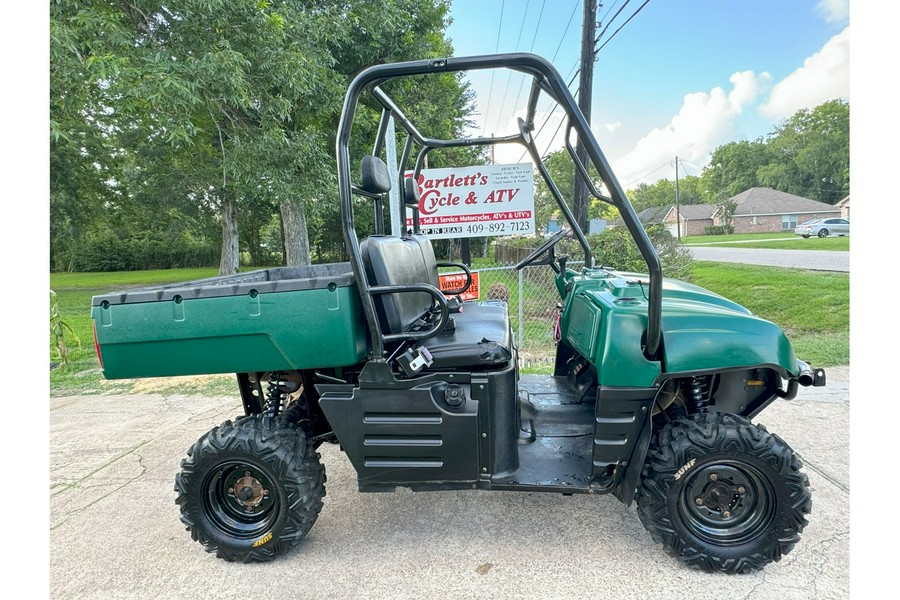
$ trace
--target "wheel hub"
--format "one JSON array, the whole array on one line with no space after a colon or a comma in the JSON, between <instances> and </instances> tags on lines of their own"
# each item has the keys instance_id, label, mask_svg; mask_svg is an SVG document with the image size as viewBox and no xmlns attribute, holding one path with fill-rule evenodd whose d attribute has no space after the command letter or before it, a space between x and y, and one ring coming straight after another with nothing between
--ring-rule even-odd
<instances>
[{"instance_id":1,"label":"wheel hub","mask_svg":"<svg viewBox=\"0 0 900 600\"><path fill-rule=\"evenodd\" d=\"M753 537L763 530L772 517L774 510L773 493L770 485L756 468L742 463L723 462L705 465L695 470L685 483L682 493L682 503L686 526L702 538L719 543L739 543Z\"/></svg>"},{"instance_id":2,"label":"wheel hub","mask_svg":"<svg viewBox=\"0 0 900 600\"><path fill-rule=\"evenodd\" d=\"M269 494L269 490L263 488L259 480L253 477L250 471L245 471L243 475L234 482L234 486L228 489L228 494L233 497L238 503L247 508L254 508L260 505L264 499Z\"/></svg>"}]
</instances>

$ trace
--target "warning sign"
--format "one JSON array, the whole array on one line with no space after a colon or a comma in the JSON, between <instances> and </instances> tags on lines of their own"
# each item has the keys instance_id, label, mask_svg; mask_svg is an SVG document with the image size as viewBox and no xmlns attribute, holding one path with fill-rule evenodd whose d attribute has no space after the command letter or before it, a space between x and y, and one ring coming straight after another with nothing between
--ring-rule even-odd
<instances>
[{"instance_id":1,"label":"warning sign","mask_svg":"<svg viewBox=\"0 0 900 600\"><path fill-rule=\"evenodd\" d=\"M446 294L455 296L452 291L458 289L462 289L465 285L467 278L466 273L439 275L439 280L440 290ZM472 271L472 282L468 290L462 294L458 294L461 300L478 300L479 296L479 273L476 271Z\"/></svg>"}]
</instances>

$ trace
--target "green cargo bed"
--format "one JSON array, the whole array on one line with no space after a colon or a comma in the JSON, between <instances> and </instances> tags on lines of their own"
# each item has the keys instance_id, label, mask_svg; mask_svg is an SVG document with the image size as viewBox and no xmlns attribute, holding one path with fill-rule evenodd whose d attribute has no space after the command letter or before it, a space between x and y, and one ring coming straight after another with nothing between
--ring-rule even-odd
<instances>
[{"instance_id":1,"label":"green cargo bed","mask_svg":"<svg viewBox=\"0 0 900 600\"><path fill-rule=\"evenodd\" d=\"M349 262L267 269L158 287L143 288L96 296L92 300L92 315L104 377L109 379L337 367L357 364L365 358L368 350L366 329L356 284Z\"/></svg>"}]
</instances>

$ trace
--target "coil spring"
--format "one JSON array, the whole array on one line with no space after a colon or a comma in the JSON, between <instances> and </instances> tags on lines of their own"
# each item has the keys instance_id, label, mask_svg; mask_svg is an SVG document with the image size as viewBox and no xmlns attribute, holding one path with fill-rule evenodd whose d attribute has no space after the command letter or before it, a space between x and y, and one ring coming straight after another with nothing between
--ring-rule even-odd
<instances>
[{"instance_id":1,"label":"coil spring","mask_svg":"<svg viewBox=\"0 0 900 600\"><path fill-rule=\"evenodd\" d=\"M689 387L689 394L694 406L695 411L699 413L704 413L708 411L709 404L710 376L695 376L690 378Z\"/></svg>"},{"instance_id":2,"label":"coil spring","mask_svg":"<svg viewBox=\"0 0 900 600\"><path fill-rule=\"evenodd\" d=\"M282 381L282 372L271 372L268 377L266 403L263 413L265 416L274 417L280 413L288 393L284 389L285 381Z\"/></svg>"}]
</instances>

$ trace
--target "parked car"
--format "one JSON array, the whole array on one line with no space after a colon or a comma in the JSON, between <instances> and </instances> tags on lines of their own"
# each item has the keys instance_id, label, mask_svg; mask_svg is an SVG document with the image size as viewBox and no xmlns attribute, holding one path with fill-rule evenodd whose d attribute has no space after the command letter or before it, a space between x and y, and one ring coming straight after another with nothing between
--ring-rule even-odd
<instances>
[{"instance_id":1,"label":"parked car","mask_svg":"<svg viewBox=\"0 0 900 600\"><path fill-rule=\"evenodd\" d=\"M831 218L813 220L802 223L795 228L794 233L804 238L808 238L814 235L823 238L830 235L845 236L849 235L849 221L841 218Z\"/></svg>"}]
</instances>

